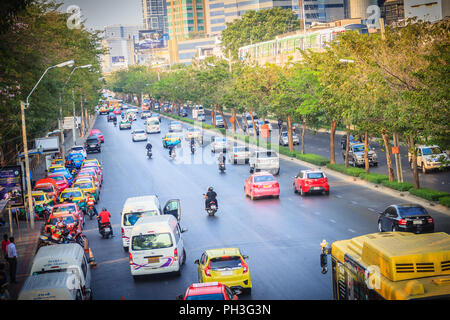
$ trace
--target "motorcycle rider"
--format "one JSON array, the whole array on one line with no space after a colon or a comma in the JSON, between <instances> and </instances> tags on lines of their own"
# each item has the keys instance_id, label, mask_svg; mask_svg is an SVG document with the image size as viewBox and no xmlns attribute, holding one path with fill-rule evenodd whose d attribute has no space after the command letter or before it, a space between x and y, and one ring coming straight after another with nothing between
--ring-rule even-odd
<instances>
[{"instance_id":1,"label":"motorcycle rider","mask_svg":"<svg viewBox=\"0 0 450 320\"><path fill-rule=\"evenodd\" d=\"M193 137L192 136L190 140L190 144L191 152L195 151L194 150L195 144L195 138Z\"/></svg>"},{"instance_id":2,"label":"motorcycle rider","mask_svg":"<svg viewBox=\"0 0 450 320\"><path fill-rule=\"evenodd\" d=\"M224 166L225 169L225 161L226 159L223 153L224 152L221 152L218 158L219 164L219 166L222 165Z\"/></svg>"},{"instance_id":3,"label":"motorcycle rider","mask_svg":"<svg viewBox=\"0 0 450 320\"><path fill-rule=\"evenodd\" d=\"M204 195L205 201L205 209L209 209L211 201L212 202L214 202L216 206L217 210L218 208L218 202L216 196L217 198L217 194L213 189L213 187L208 187L206 195Z\"/></svg>"},{"instance_id":4,"label":"motorcycle rider","mask_svg":"<svg viewBox=\"0 0 450 320\"><path fill-rule=\"evenodd\" d=\"M115 117L114 116L113 121L114 126L118 125L117 124L117 118Z\"/></svg>"},{"instance_id":5,"label":"motorcycle rider","mask_svg":"<svg viewBox=\"0 0 450 320\"><path fill-rule=\"evenodd\" d=\"M99 232L102 228L102 226L104 226L109 225L111 232L111 236L114 236L110 220L111 215L109 211L108 212L106 208L102 208L102 210L98 215L98 219L97 217L99 224Z\"/></svg>"},{"instance_id":6,"label":"motorcycle rider","mask_svg":"<svg viewBox=\"0 0 450 320\"><path fill-rule=\"evenodd\" d=\"M147 154L152 151L152 144L149 142L146 144Z\"/></svg>"},{"instance_id":7,"label":"motorcycle rider","mask_svg":"<svg viewBox=\"0 0 450 320\"><path fill-rule=\"evenodd\" d=\"M90 205L91 206L92 206L94 213L94 215L98 216L98 213L95 207L95 197L91 194L93 193L88 193L87 199L86 201L88 209Z\"/></svg>"},{"instance_id":8,"label":"motorcycle rider","mask_svg":"<svg viewBox=\"0 0 450 320\"><path fill-rule=\"evenodd\" d=\"M175 145L172 144L168 146L169 150L169 156L173 156L172 155L175 151L174 152Z\"/></svg>"}]
</instances>

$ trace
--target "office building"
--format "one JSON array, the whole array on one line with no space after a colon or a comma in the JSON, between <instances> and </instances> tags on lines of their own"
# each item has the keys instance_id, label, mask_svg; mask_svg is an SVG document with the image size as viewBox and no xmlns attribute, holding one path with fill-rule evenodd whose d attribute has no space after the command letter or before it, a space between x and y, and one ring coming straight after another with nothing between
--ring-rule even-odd
<instances>
[{"instance_id":1,"label":"office building","mask_svg":"<svg viewBox=\"0 0 450 320\"><path fill-rule=\"evenodd\" d=\"M178 41L204 37L206 30L205 9L205 0L167 0L168 30L170 40Z\"/></svg>"},{"instance_id":2,"label":"office building","mask_svg":"<svg viewBox=\"0 0 450 320\"><path fill-rule=\"evenodd\" d=\"M167 0L142 0L143 23L145 30L160 30L164 34L168 34L168 25L167 4Z\"/></svg>"},{"instance_id":3,"label":"office building","mask_svg":"<svg viewBox=\"0 0 450 320\"><path fill-rule=\"evenodd\" d=\"M415 17L419 20L422 20L432 22L444 19L450 17L450 0L404 0L404 13L406 19Z\"/></svg>"}]
</instances>

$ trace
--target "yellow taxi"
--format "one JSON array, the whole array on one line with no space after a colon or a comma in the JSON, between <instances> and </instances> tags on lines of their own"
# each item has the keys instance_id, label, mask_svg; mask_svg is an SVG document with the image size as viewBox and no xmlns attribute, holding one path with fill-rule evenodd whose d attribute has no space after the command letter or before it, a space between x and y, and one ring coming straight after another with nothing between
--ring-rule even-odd
<instances>
[{"instance_id":1,"label":"yellow taxi","mask_svg":"<svg viewBox=\"0 0 450 320\"><path fill-rule=\"evenodd\" d=\"M252 283L248 264L244 261L249 257L241 254L239 248L222 248L220 249L215 249L207 250L204 252L199 260L195 260L195 264L198 264L198 282L204 283L207 282L217 282L228 286L233 289L243 289L250 293L251 293Z\"/></svg>"},{"instance_id":2,"label":"yellow taxi","mask_svg":"<svg viewBox=\"0 0 450 320\"><path fill-rule=\"evenodd\" d=\"M82 189L81 189L77 187L73 188L67 188L63 191L61 193L58 199L61 203L67 200L71 197L72 197L73 202L76 203L83 212L86 212L86 196L82 190Z\"/></svg>"},{"instance_id":3,"label":"yellow taxi","mask_svg":"<svg viewBox=\"0 0 450 320\"><path fill-rule=\"evenodd\" d=\"M31 195L34 200L36 205L44 206L53 205L55 204L53 199L49 197L47 193L43 191L32 191Z\"/></svg>"},{"instance_id":4,"label":"yellow taxi","mask_svg":"<svg viewBox=\"0 0 450 320\"><path fill-rule=\"evenodd\" d=\"M80 188L87 197L88 194L92 194L95 199L96 204L99 199L99 194L98 189L95 184L93 178L89 176L89 177L76 178L72 186L74 188Z\"/></svg>"},{"instance_id":5,"label":"yellow taxi","mask_svg":"<svg viewBox=\"0 0 450 320\"><path fill-rule=\"evenodd\" d=\"M181 143L181 139L179 135L176 133L168 133L162 138L163 146L164 148L168 148L171 145L177 145L177 144Z\"/></svg>"},{"instance_id":6,"label":"yellow taxi","mask_svg":"<svg viewBox=\"0 0 450 320\"><path fill-rule=\"evenodd\" d=\"M99 168L101 168L101 165L99 161L95 158L91 159L86 159L83 161L83 165L88 163L92 163L90 162L96 163Z\"/></svg>"},{"instance_id":7,"label":"yellow taxi","mask_svg":"<svg viewBox=\"0 0 450 320\"><path fill-rule=\"evenodd\" d=\"M51 166L64 166L64 163L62 158L57 158L59 159L52 159L51 162Z\"/></svg>"}]
</instances>

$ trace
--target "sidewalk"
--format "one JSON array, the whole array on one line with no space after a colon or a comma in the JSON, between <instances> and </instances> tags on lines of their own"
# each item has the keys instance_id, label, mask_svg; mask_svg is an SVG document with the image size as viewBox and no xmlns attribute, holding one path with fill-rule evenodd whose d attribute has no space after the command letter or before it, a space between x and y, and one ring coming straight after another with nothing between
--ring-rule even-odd
<instances>
[{"instance_id":1,"label":"sidewalk","mask_svg":"<svg viewBox=\"0 0 450 320\"><path fill-rule=\"evenodd\" d=\"M14 236L18 256L17 263L16 284L9 284L8 291L9 291L11 300L16 300L25 281L30 272L32 263L37 249L38 241L44 222L42 221L35 221L34 229L31 229L28 222L19 220L19 225L15 222L13 216L13 235L10 234L10 227L9 223L8 210L5 210L4 215L5 225L0 227L0 234L2 238L5 233L9 235L7 237ZM45 161L41 161L41 162L32 173L33 179L37 181L39 179L45 177ZM69 130L65 139L64 144L66 152L73 146L72 130ZM88 127L87 134L91 130L97 118L97 114L96 113ZM77 135L74 142L79 143L85 139L86 135L82 137L79 136L77 131ZM0 257L0 261L4 263L4 259ZM9 270L7 270L8 274L8 280L9 278Z\"/></svg>"}]
</instances>

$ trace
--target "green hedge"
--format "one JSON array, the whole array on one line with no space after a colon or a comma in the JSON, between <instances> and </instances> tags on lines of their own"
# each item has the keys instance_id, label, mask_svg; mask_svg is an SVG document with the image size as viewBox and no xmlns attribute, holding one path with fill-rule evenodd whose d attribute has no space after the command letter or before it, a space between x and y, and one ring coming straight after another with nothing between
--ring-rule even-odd
<instances>
[{"instance_id":1,"label":"green hedge","mask_svg":"<svg viewBox=\"0 0 450 320\"><path fill-rule=\"evenodd\" d=\"M388 176L376 173L362 173L358 176L362 179L373 183L379 184L383 182L384 181L389 180L389 178Z\"/></svg>"},{"instance_id":2,"label":"green hedge","mask_svg":"<svg viewBox=\"0 0 450 320\"><path fill-rule=\"evenodd\" d=\"M422 188L416 189L412 188L408 191L412 194L431 201L438 201L440 198L450 196L450 194L445 192L442 192L435 190L427 188Z\"/></svg>"},{"instance_id":3,"label":"green hedge","mask_svg":"<svg viewBox=\"0 0 450 320\"><path fill-rule=\"evenodd\" d=\"M450 207L450 196L443 196L445 197L440 197L439 199L439 203L445 206Z\"/></svg>"},{"instance_id":4,"label":"green hedge","mask_svg":"<svg viewBox=\"0 0 450 320\"><path fill-rule=\"evenodd\" d=\"M319 155L308 153L303 154L299 151L295 151L295 157L298 159L320 166L324 166L328 164L329 164L329 159Z\"/></svg>"},{"instance_id":5,"label":"green hedge","mask_svg":"<svg viewBox=\"0 0 450 320\"><path fill-rule=\"evenodd\" d=\"M381 182L382 185L399 191L407 191L413 188L413 184L409 182L401 182L384 180L384 181Z\"/></svg>"},{"instance_id":6,"label":"green hedge","mask_svg":"<svg viewBox=\"0 0 450 320\"><path fill-rule=\"evenodd\" d=\"M346 168L344 164L332 164L328 163L326 166L331 169L342 173L350 175L355 177L359 177L361 175L359 174L365 173L365 170L361 168L351 167Z\"/></svg>"}]
</instances>

